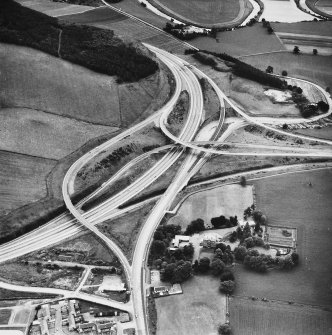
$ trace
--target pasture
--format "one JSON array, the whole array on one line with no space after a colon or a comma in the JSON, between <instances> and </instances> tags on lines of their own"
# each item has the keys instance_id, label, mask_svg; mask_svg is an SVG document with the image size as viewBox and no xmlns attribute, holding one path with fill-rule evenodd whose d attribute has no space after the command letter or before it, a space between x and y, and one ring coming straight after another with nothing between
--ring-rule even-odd
<instances>
[{"instance_id":1,"label":"pasture","mask_svg":"<svg viewBox=\"0 0 332 335\"><path fill-rule=\"evenodd\" d=\"M151 3L160 10L166 13L172 17L173 16L181 21L189 22L195 25L200 25L208 27L215 26L219 26L240 24L246 17L250 13L252 6L248 0L227 0L223 1L211 0L207 2L203 0L180 1L172 0L150 0Z\"/></svg>"},{"instance_id":2,"label":"pasture","mask_svg":"<svg viewBox=\"0 0 332 335\"><path fill-rule=\"evenodd\" d=\"M217 334L217 328L220 323L224 323L226 319L226 297L219 292L219 279L208 275L204 276L195 276L182 284L183 294L164 297L155 299L157 311L157 335L188 335Z\"/></svg>"},{"instance_id":3,"label":"pasture","mask_svg":"<svg viewBox=\"0 0 332 335\"><path fill-rule=\"evenodd\" d=\"M0 206L1 214L5 214L28 203L34 202L46 196L47 192L46 185L46 178L56 163L56 161L23 155L4 151L0 151L0 180L1 186L0 195L1 201Z\"/></svg>"},{"instance_id":4,"label":"pasture","mask_svg":"<svg viewBox=\"0 0 332 335\"><path fill-rule=\"evenodd\" d=\"M119 128L97 125L53 114L26 108L2 108L0 111L0 132L4 137L0 144L0 150L16 152L23 154L50 159L58 160L68 155L80 147L86 142L91 139L109 133L113 133Z\"/></svg>"},{"instance_id":5,"label":"pasture","mask_svg":"<svg viewBox=\"0 0 332 335\"><path fill-rule=\"evenodd\" d=\"M260 274L245 270L242 265L237 265L235 271L237 286L235 294L242 296L254 296L313 305L332 306L332 293L331 289L332 273L332 259L326 256L332 253L331 239L332 235L330 224L332 217L332 209L330 205L332 190L332 169L317 171L309 171L278 176L255 181L258 208L262 210L267 216L269 225L284 226L297 228L297 251L300 257L300 264L291 271L272 271L265 274Z\"/></svg>"},{"instance_id":6,"label":"pasture","mask_svg":"<svg viewBox=\"0 0 332 335\"><path fill-rule=\"evenodd\" d=\"M0 325L4 325L8 324L8 322L10 318L12 312L11 309L0 309Z\"/></svg>"},{"instance_id":7,"label":"pasture","mask_svg":"<svg viewBox=\"0 0 332 335\"><path fill-rule=\"evenodd\" d=\"M245 187L235 184L231 184L195 193L186 198L178 210L176 215L169 220L169 224L179 224L184 231L190 222L199 218L203 219L206 224L210 222L211 218L223 215L227 217L237 215L239 219L242 219L244 210L253 204L253 193L252 186L249 185Z\"/></svg>"},{"instance_id":8,"label":"pasture","mask_svg":"<svg viewBox=\"0 0 332 335\"><path fill-rule=\"evenodd\" d=\"M332 87L332 57L308 55L297 55L287 52L280 53L267 54L245 57L240 59L264 71L270 64L274 69L274 73L279 74L284 70L288 71L288 76L309 80L319 85L324 89L329 86Z\"/></svg>"},{"instance_id":9,"label":"pasture","mask_svg":"<svg viewBox=\"0 0 332 335\"><path fill-rule=\"evenodd\" d=\"M323 334L327 335L331 334L332 326L332 313L319 308L294 304L292 305L276 301L271 302L253 301L250 299L235 296L230 298L229 306L230 310L230 323L233 335L281 335L304 335Z\"/></svg>"},{"instance_id":10,"label":"pasture","mask_svg":"<svg viewBox=\"0 0 332 335\"><path fill-rule=\"evenodd\" d=\"M232 31L218 32L216 38L208 37L199 37L189 42L200 49L221 53L226 53L236 57L266 52L284 51L285 48L278 38L273 34L268 34L267 30L259 22L253 26L240 29L236 29Z\"/></svg>"}]
</instances>

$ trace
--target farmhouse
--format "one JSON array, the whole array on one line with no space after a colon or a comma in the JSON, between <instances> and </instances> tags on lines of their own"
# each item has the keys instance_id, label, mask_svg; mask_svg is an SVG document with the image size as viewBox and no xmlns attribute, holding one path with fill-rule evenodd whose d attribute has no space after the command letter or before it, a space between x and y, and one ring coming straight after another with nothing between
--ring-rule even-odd
<instances>
[{"instance_id":1,"label":"farmhouse","mask_svg":"<svg viewBox=\"0 0 332 335\"><path fill-rule=\"evenodd\" d=\"M170 250L175 250L179 248L183 248L185 246L190 244L190 238L189 236L179 235L175 235L174 239L172 240Z\"/></svg>"}]
</instances>

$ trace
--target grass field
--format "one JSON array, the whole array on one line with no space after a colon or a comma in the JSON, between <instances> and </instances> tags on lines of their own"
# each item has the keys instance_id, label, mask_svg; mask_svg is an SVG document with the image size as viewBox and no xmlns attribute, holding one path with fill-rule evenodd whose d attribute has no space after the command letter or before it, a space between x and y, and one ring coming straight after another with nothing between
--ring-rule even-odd
<instances>
[{"instance_id":1,"label":"grass field","mask_svg":"<svg viewBox=\"0 0 332 335\"><path fill-rule=\"evenodd\" d=\"M190 196L183 202L176 215L169 220L169 224L180 224L184 231L190 222L199 218L203 219L205 223L210 223L211 218L223 215L227 217L237 215L239 219L242 219L244 210L253 204L253 195L251 186L243 187L235 184L233 185L228 185L199 192Z\"/></svg>"},{"instance_id":2,"label":"grass field","mask_svg":"<svg viewBox=\"0 0 332 335\"><path fill-rule=\"evenodd\" d=\"M204 334L211 335L217 334L217 328L220 323L224 323L226 318L226 299L224 295L220 294L218 289L219 285L219 279L208 276L194 276L193 278L182 284L183 294L159 298L155 299L157 311L157 335L189 335L200 335Z\"/></svg>"},{"instance_id":3,"label":"grass field","mask_svg":"<svg viewBox=\"0 0 332 335\"><path fill-rule=\"evenodd\" d=\"M330 205L330 198L332 190L332 170L325 170L291 174L259 180L255 182L257 199L257 205L267 216L269 225L287 226L297 228L297 251L300 257L300 265L290 272L277 271L269 272L263 275L245 270L240 264L235 269L237 285L235 295L248 296L264 297L286 301L293 301L313 305L332 306L332 293L331 289L332 273L332 259L323 255L329 255L332 251L332 246L330 242L332 235L330 224L332 216L332 209ZM308 186L310 181L313 187Z\"/></svg>"},{"instance_id":4,"label":"grass field","mask_svg":"<svg viewBox=\"0 0 332 335\"><path fill-rule=\"evenodd\" d=\"M264 71L270 64L274 69L274 73L280 74L283 70L287 71L289 76L297 77L301 79L306 79L322 86L324 89L329 86L332 87L332 57L305 55L294 55L291 53L286 52L284 53L277 53L260 55L247 57L243 57L242 60Z\"/></svg>"},{"instance_id":5,"label":"grass field","mask_svg":"<svg viewBox=\"0 0 332 335\"><path fill-rule=\"evenodd\" d=\"M12 312L11 309L0 309L0 325L6 325L8 322L10 318Z\"/></svg>"},{"instance_id":6,"label":"grass field","mask_svg":"<svg viewBox=\"0 0 332 335\"><path fill-rule=\"evenodd\" d=\"M332 313L321 309L307 306L291 305L286 303L274 302L252 301L251 299L236 297L232 297L229 304L230 310L230 322L233 335L296 335L331 334L332 326Z\"/></svg>"},{"instance_id":7,"label":"grass field","mask_svg":"<svg viewBox=\"0 0 332 335\"><path fill-rule=\"evenodd\" d=\"M46 177L55 165L56 161L2 151L0 151L0 181L1 185L0 196L1 199L0 208L2 215L27 203L36 201L47 195L46 182Z\"/></svg>"},{"instance_id":8,"label":"grass field","mask_svg":"<svg viewBox=\"0 0 332 335\"><path fill-rule=\"evenodd\" d=\"M266 29L260 24L257 24L251 27L247 27L240 29L235 29L234 31L218 32L216 39L209 37L199 37L189 42L200 49L221 53L225 52L226 53L236 57L264 52L271 52L285 50L284 46L274 34L268 34Z\"/></svg>"},{"instance_id":9,"label":"grass field","mask_svg":"<svg viewBox=\"0 0 332 335\"><path fill-rule=\"evenodd\" d=\"M196 25L200 25L208 27L214 26L222 26L226 24L233 24L233 25L241 23L250 12L252 7L249 1L245 0L239 0L233 1L229 0L223 1L211 0L207 1L199 0L186 1L166 0L150 0L151 3L160 10L165 12L172 17L178 18L180 21L189 22Z\"/></svg>"},{"instance_id":10,"label":"grass field","mask_svg":"<svg viewBox=\"0 0 332 335\"><path fill-rule=\"evenodd\" d=\"M0 111L0 131L4 136L0 144L0 150L15 152L27 155L57 160L66 156L80 147L86 142L91 139L108 133L112 133L118 130L118 128L96 125L66 117L25 108L2 108Z\"/></svg>"}]
</instances>

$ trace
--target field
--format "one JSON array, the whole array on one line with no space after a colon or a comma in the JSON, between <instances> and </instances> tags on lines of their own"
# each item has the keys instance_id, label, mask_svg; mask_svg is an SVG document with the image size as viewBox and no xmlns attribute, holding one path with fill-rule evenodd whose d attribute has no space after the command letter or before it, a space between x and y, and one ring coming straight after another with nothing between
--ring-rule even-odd
<instances>
[{"instance_id":1,"label":"field","mask_svg":"<svg viewBox=\"0 0 332 335\"><path fill-rule=\"evenodd\" d=\"M217 328L220 323L224 323L226 318L226 300L225 296L220 294L218 289L219 285L219 279L208 276L194 276L193 278L182 284L183 294L159 298L155 299L157 311L157 335L187 335L189 331L190 335L217 334Z\"/></svg>"},{"instance_id":2,"label":"field","mask_svg":"<svg viewBox=\"0 0 332 335\"><path fill-rule=\"evenodd\" d=\"M211 218L223 215L227 217L237 215L239 219L242 219L244 210L253 204L253 198L252 187L248 186L244 188L242 186L233 184L235 185L228 185L207 190L196 193L190 196L183 202L176 215L169 220L169 224L180 224L184 231L190 222L199 218L203 219L206 224L210 222Z\"/></svg>"},{"instance_id":3,"label":"field","mask_svg":"<svg viewBox=\"0 0 332 335\"><path fill-rule=\"evenodd\" d=\"M331 335L332 325L332 313L318 308L300 305L290 305L286 303L276 302L253 301L246 298L236 297L230 299L230 322L233 335L296 335L301 334L305 335L322 334Z\"/></svg>"},{"instance_id":4,"label":"field","mask_svg":"<svg viewBox=\"0 0 332 335\"><path fill-rule=\"evenodd\" d=\"M235 25L241 23L251 11L252 7L249 1L245 0L238 0L234 1L228 0L224 1L210 0L208 2L201 0L186 1L166 0L150 0L149 2L162 11L173 17L177 18L178 20L191 23L195 25L209 27L216 26Z\"/></svg>"},{"instance_id":5,"label":"field","mask_svg":"<svg viewBox=\"0 0 332 335\"><path fill-rule=\"evenodd\" d=\"M330 0L306 0L306 3L309 8L320 15L330 18L332 17L332 13L331 4Z\"/></svg>"},{"instance_id":6,"label":"field","mask_svg":"<svg viewBox=\"0 0 332 335\"><path fill-rule=\"evenodd\" d=\"M12 312L11 309L0 309L0 325L6 325L8 322L10 318Z\"/></svg>"},{"instance_id":7,"label":"field","mask_svg":"<svg viewBox=\"0 0 332 335\"><path fill-rule=\"evenodd\" d=\"M299 46L302 53L312 54L314 48L317 49L319 55L329 56L332 55L332 23L328 21L321 22L317 21L318 22L309 22L287 23L273 23L272 26L275 31L277 35L282 41L287 49L287 50L292 51L295 45Z\"/></svg>"},{"instance_id":8,"label":"field","mask_svg":"<svg viewBox=\"0 0 332 335\"><path fill-rule=\"evenodd\" d=\"M285 301L292 301L311 305L332 306L331 275L332 261L330 257L324 257L332 252L330 223L332 216L332 210L330 206L330 197L332 190L332 170L325 170L291 174L259 180L255 182L257 198L257 205L267 216L269 225L285 226L297 228L297 251L300 257L300 265L290 272L273 271L263 275L245 270L240 264L235 269L237 285L235 295L263 297ZM310 181L313 186L308 186Z\"/></svg>"},{"instance_id":9,"label":"field","mask_svg":"<svg viewBox=\"0 0 332 335\"><path fill-rule=\"evenodd\" d=\"M289 76L297 77L301 79L306 79L315 83L323 87L324 89L332 86L332 57L305 55L294 55L291 53L286 52L282 53L277 53L260 55L247 57L243 57L242 60L264 71L270 64L274 69L274 73L280 74L283 70L287 71Z\"/></svg>"},{"instance_id":10,"label":"field","mask_svg":"<svg viewBox=\"0 0 332 335\"><path fill-rule=\"evenodd\" d=\"M26 324L28 323L31 311L29 308L26 308L17 310L16 311L13 323L16 324Z\"/></svg>"},{"instance_id":11,"label":"field","mask_svg":"<svg viewBox=\"0 0 332 335\"><path fill-rule=\"evenodd\" d=\"M2 75L0 81L2 88L0 95L0 102L3 107L24 107L47 112L101 125L121 126L121 119L119 103L121 98L118 92L118 85L113 77L102 75L38 51L28 48L3 44L0 53ZM140 100L135 100L140 114L152 99L146 95ZM140 84L131 84L134 89ZM127 95L128 101L131 96ZM130 89L125 92L129 94Z\"/></svg>"},{"instance_id":12,"label":"field","mask_svg":"<svg viewBox=\"0 0 332 335\"><path fill-rule=\"evenodd\" d=\"M319 21L315 22L308 22L286 23L272 23L271 25L276 32L287 33L300 34L309 35L332 36L332 22L330 21L324 21L322 22Z\"/></svg>"},{"instance_id":13,"label":"field","mask_svg":"<svg viewBox=\"0 0 332 335\"><path fill-rule=\"evenodd\" d=\"M72 258L71 261L84 264L89 264L93 265L100 264L101 261L106 263L103 265L108 265L119 266L119 263L116 257L108 248L106 249L103 244L98 242L94 236L90 233L84 234L74 239L70 238L62 243L60 244L54 245L50 248L34 252L21 257L22 260L46 260L59 261L62 255L78 253L86 256L79 259Z\"/></svg>"},{"instance_id":14,"label":"field","mask_svg":"<svg viewBox=\"0 0 332 335\"><path fill-rule=\"evenodd\" d=\"M16 152L26 155L40 157L54 160L58 160L66 156L80 147L89 140L118 130L118 128L96 125L71 118L26 108L2 108L0 111L0 131L4 137L0 144L0 150Z\"/></svg>"},{"instance_id":15,"label":"field","mask_svg":"<svg viewBox=\"0 0 332 335\"><path fill-rule=\"evenodd\" d=\"M5 301L7 300L20 299L48 299L55 297L55 295L42 293L27 292L13 291L0 288L0 306L5 305L7 306L9 304ZM13 305L16 305L17 301L15 301L14 304L9 303Z\"/></svg>"},{"instance_id":16,"label":"field","mask_svg":"<svg viewBox=\"0 0 332 335\"><path fill-rule=\"evenodd\" d=\"M330 127L325 127L321 129L300 129L296 130L296 133L302 134L307 136L311 136L320 138L332 140L332 128Z\"/></svg>"},{"instance_id":17,"label":"field","mask_svg":"<svg viewBox=\"0 0 332 335\"><path fill-rule=\"evenodd\" d=\"M236 29L232 31L218 32L216 39L209 37L199 37L189 42L199 48L205 50L221 53L225 52L226 53L236 57L266 52L284 51L285 48L278 38L273 34L269 35L267 31L261 24L257 24L251 27L247 27L240 29Z\"/></svg>"},{"instance_id":18,"label":"field","mask_svg":"<svg viewBox=\"0 0 332 335\"><path fill-rule=\"evenodd\" d=\"M69 5L65 3L58 2L54 2L51 0L34 0L33 2L29 0L17 0L19 3L34 10L42 12L50 16L52 16L57 17L62 15L79 13L90 9L92 8L88 6L76 5Z\"/></svg>"},{"instance_id":19,"label":"field","mask_svg":"<svg viewBox=\"0 0 332 335\"><path fill-rule=\"evenodd\" d=\"M41 158L28 156L4 151L0 151L0 179L1 187L0 196L1 200L0 207L0 213L3 215L14 209L18 208L28 203L36 201L43 197L45 197L47 193L46 184L46 176L52 169L56 163L55 161Z\"/></svg>"},{"instance_id":20,"label":"field","mask_svg":"<svg viewBox=\"0 0 332 335\"><path fill-rule=\"evenodd\" d=\"M267 21L288 22L308 21L312 21L314 17L300 10L296 5L294 1L287 0L285 1L281 0L277 1L271 0L261 0L264 5L264 11L261 17L261 19L265 18Z\"/></svg>"},{"instance_id":21,"label":"field","mask_svg":"<svg viewBox=\"0 0 332 335\"><path fill-rule=\"evenodd\" d=\"M99 8L85 13L60 17L66 21L90 25L105 29L113 30L116 35L121 36L126 39L138 41L150 44L168 51L171 52L182 54L187 47L180 41L165 33L159 31L135 20L118 13L108 8ZM147 21L160 27L161 23L155 21L155 19L152 20L148 19ZM122 4L117 4L120 9ZM128 5L129 10L132 5ZM146 19L143 16L142 19Z\"/></svg>"},{"instance_id":22,"label":"field","mask_svg":"<svg viewBox=\"0 0 332 335\"><path fill-rule=\"evenodd\" d=\"M2 281L7 282L14 284L26 286L47 287L52 287L69 289L73 290L77 284L83 272L83 268L67 268L63 267L58 270L49 270L42 266L40 268L35 265L27 265L23 263L17 263L14 262L10 263L1 263L0 268L1 275L0 277Z\"/></svg>"}]
</instances>

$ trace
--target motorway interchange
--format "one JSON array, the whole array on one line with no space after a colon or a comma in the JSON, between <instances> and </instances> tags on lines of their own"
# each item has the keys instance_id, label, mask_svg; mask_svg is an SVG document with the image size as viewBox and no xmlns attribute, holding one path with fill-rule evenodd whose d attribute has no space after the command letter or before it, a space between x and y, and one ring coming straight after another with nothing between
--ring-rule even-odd
<instances>
[{"instance_id":1,"label":"motorway interchange","mask_svg":"<svg viewBox=\"0 0 332 335\"><path fill-rule=\"evenodd\" d=\"M309 137L293 134L274 128L272 125L285 123L284 119L256 117L251 117L233 103L227 97L212 80L199 70L176 56L151 46L145 45L172 71L176 84L175 91L166 105L142 122L88 152L73 164L67 172L62 185L63 197L68 211L45 225L19 238L0 246L0 261L6 261L62 241L87 229L93 232L120 260L125 271L131 298L128 303L120 303L86 294L69 292L59 292L55 289L18 287L14 285L0 283L0 287L16 290L48 292L63 294L68 297L77 297L128 311L132 317L132 323L139 335L148 334L146 309L145 268L149 246L154 232L178 193L185 187L193 175L197 173L212 154L236 155L332 157L331 141L313 139L326 145L315 149L259 145L247 145L236 143L224 145L227 138L235 130L251 123L282 134L310 140ZM142 129L152 122L159 123L161 130L176 144L156 149L137 158L125 166L98 189L74 206L70 197L73 192L75 176L87 162L100 153L111 148L116 143ZM180 157L184 158L183 162L166 191L157 202L150 213L139 234L131 264L116 243L107 237L96 228L97 224L120 215L140 204L120 210L119 207L140 193L175 164ZM81 205L106 188L125 171L150 154L159 151L165 153L161 159L130 185L102 203L85 212L81 210ZM208 125L201 127L204 121L203 96L198 77L207 79L217 94L221 108L219 119L212 128ZM188 90L190 102L187 119L179 136L172 134L167 127L167 119L183 90ZM222 131L225 120L225 105L226 101L239 116L231 120L226 130ZM287 119L287 122L310 122L314 119ZM324 94L330 106L332 103L329 95L320 88ZM318 117L325 117L332 112L330 111Z\"/></svg>"}]
</instances>

